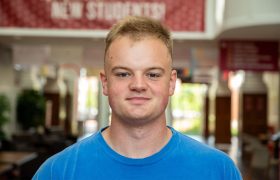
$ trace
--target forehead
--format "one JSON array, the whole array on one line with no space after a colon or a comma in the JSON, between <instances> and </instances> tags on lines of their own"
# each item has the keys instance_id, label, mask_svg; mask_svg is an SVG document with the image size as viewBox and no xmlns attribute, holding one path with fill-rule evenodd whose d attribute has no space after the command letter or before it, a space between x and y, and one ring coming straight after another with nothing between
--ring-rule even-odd
<instances>
[{"instance_id":1,"label":"forehead","mask_svg":"<svg viewBox=\"0 0 280 180\"><path fill-rule=\"evenodd\" d=\"M155 42L157 43L152 43L153 45L158 44L155 46L161 46L161 49L167 50L168 52L168 48L164 42L160 39L156 37L151 35L147 35L143 34L143 36L142 36L124 35L116 37L111 43L109 46L105 55L105 57L106 59L108 54L112 54L112 49L121 49L129 47L127 46L131 47L136 44L150 44L151 46L151 41Z\"/></svg>"},{"instance_id":2,"label":"forehead","mask_svg":"<svg viewBox=\"0 0 280 180\"><path fill-rule=\"evenodd\" d=\"M168 49L162 40L159 39L151 36L142 37L141 39L135 39L128 36L121 36L114 40L110 46L107 53L105 57L105 67L109 65L111 66L113 65L117 65L121 64L126 65L135 63L139 65L140 62L144 62L149 64L162 64L162 63L171 61L171 57L169 53Z\"/></svg>"},{"instance_id":3,"label":"forehead","mask_svg":"<svg viewBox=\"0 0 280 180\"><path fill-rule=\"evenodd\" d=\"M108 53L112 46L112 44L117 44L115 43L121 40L125 39L131 43L131 44L139 42L144 40L151 39L157 40L163 44L161 45L164 45L168 50L168 48L164 41L161 39L152 34L146 34L142 33L144 34L131 34L119 35L114 38L110 43L106 44L107 48L106 46L105 53L105 59L108 54Z\"/></svg>"},{"instance_id":4,"label":"forehead","mask_svg":"<svg viewBox=\"0 0 280 180\"><path fill-rule=\"evenodd\" d=\"M167 47L164 42L160 39L153 35L145 34L136 34L138 35L131 34L128 34L124 35L120 35L115 38L111 43L108 48L108 52L114 44L119 44L120 42L125 43L127 43L131 45L141 42L147 42L149 40L157 41L161 44L167 48Z\"/></svg>"}]
</instances>

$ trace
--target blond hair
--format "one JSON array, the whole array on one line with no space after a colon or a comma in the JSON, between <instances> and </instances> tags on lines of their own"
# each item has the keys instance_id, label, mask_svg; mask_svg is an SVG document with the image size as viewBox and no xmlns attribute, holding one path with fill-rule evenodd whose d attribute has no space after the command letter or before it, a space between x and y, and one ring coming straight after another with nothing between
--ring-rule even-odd
<instances>
[{"instance_id":1,"label":"blond hair","mask_svg":"<svg viewBox=\"0 0 280 180\"><path fill-rule=\"evenodd\" d=\"M137 41L142 39L145 37L149 36L157 38L163 42L166 46L169 52L171 57L172 57L173 46L173 42L171 38L170 31L160 23L160 22L147 17L133 16L128 16L113 26L107 36L105 42L106 43L105 50L105 60L108 49L114 40L121 36L127 36L133 40Z\"/></svg>"}]
</instances>

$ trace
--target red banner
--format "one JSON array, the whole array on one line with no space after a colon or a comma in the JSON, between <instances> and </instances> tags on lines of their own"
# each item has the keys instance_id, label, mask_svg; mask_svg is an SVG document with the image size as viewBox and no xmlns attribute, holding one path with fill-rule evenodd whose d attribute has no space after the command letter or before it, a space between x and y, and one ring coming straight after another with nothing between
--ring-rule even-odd
<instances>
[{"instance_id":1,"label":"red banner","mask_svg":"<svg viewBox=\"0 0 280 180\"><path fill-rule=\"evenodd\" d=\"M204 32L205 0L144 0L91 0L0 0L0 27L31 28L82 29L88 29L101 30L110 28L115 22L124 17L130 15L148 16L161 21L174 31Z\"/></svg>"},{"instance_id":2,"label":"red banner","mask_svg":"<svg viewBox=\"0 0 280 180\"><path fill-rule=\"evenodd\" d=\"M278 71L278 63L279 53L278 42L274 41L247 41L225 40L220 42L220 66L221 70L240 70L263 71Z\"/></svg>"}]
</instances>

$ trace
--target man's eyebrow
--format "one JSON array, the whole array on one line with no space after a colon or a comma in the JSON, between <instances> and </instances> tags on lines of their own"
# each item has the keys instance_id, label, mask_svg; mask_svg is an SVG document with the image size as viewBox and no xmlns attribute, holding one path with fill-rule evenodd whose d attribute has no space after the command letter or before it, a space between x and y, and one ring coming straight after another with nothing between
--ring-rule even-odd
<instances>
[{"instance_id":1,"label":"man's eyebrow","mask_svg":"<svg viewBox=\"0 0 280 180\"><path fill-rule=\"evenodd\" d=\"M164 68L155 66L156 67L151 67L147 69L148 71L155 70L159 70L163 72L165 72L165 69Z\"/></svg>"},{"instance_id":2,"label":"man's eyebrow","mask_svg":"<svg viewBox=\"0 0 280 180\"><path fill-rule=\"evenodd\" d=\"M153 67L149 67L144 70L147 71L151 71L155 70L160 71L164 73L166 70L163 68L159 66L155 66ZM112 68L111 71L112 72L116 71L117 70L123 70L132 71L129 67L121 66L116 66Z\"/></svg>"},{"instance_id":3,"label":"man's eyebrow","mask_svg":"<svg viewBox=\"0 0 280 180\"><path fill-rule=\"evenodd\" d=\"M116 70L131 70L127 67L123 66L116 66L111 69L112 72Z\"/></svg>"}]
</instances>

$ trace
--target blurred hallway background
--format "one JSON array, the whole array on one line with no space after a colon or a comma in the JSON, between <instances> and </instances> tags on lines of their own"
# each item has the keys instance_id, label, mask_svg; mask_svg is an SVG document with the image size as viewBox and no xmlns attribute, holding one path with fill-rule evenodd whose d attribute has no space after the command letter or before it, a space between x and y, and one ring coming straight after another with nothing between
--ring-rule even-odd
<instances>
[{"instance_id":1,"label":"blurred hallway background","mask_svg":"<svg viewBox=\"0 0 280 180\"><path fill-rule=\"evenodd\" d=\"M176 91L166 111L168 125L200 141L228 153L241 170L244 180L280 180L279 170L280 108L279 48L280 36L280 1L276 0L263 1L259 0L244 1L240 0L142 0L102 0L27 0L0 0L0 179L30 179L42 162L53 154L109 125L110 111L107 99L102 93L99 74L103 67L104 39L109 28L118 20L127 15L145 15L161 21L171 30L174 41L173 64L178 73Z\"/></svg>"}]
</instances>

